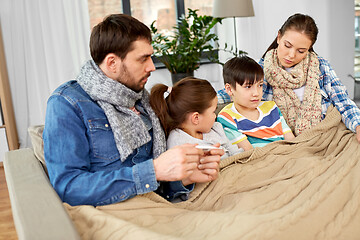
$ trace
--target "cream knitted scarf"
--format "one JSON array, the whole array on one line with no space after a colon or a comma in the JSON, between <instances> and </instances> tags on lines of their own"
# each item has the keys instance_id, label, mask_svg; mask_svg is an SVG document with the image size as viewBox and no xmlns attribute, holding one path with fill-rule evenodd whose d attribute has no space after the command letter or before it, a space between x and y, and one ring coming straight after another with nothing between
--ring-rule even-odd
<instances>
[{"instance_id":1,"label":"cream knitted scarf","mask_svg":"<svg viewBox=\"0 0 360 240\"><path fill-rule=\"evenodd\" d=\"M305 58L299 63L293 67L293 69L288 73L279 63L276 48L267 52L264 61L264 71L267 82L272 86L273 92L273 99L281 111L289 126L295 134L297 136L305 130L315 125L321 121L321 97L320 88L318 82L320 74L319 65L319 61L315 53L309 52ZM301 102L293 90L301 87L305 85L305 89L303 101Z\"/></svg>"},{"instance_id":2,"label":"cream knitted scarf","mask_svg":"<svg viewBox=\"0 0 360 240\"><path fill-rule=\"evenodd\" d=\"M121 161L125 161L128 156L136 149L150 141L151 137L145 125L140 116L130 109L140 102L143 107L149 116L153 127L153 157L156 158L166 149L166 145L165 135L160 124L158 117L156 116L149 103L149 94L145 89L137 93L118 82L112 79L108 78L96 64L93 60L89 60L82 68L80 73L76 80L80 85L99 106L104 110L105 114L108 119L113 132L117 148L120 154Z\"/></svg>"}]
</instances>

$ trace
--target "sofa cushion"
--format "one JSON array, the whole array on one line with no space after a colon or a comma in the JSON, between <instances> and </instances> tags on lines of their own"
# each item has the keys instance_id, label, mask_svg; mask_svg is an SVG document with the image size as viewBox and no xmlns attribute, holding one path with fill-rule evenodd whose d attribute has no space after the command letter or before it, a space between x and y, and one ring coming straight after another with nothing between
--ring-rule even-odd
<instances>
[{"instance_id":1,"label":"sofa cushion","mask_svg":"<svg viewBox=\"0 0 360 240\"><path fill-rule=\"evenodd\" d=\"M30 126L28 129L28 130L31 140L34 152L34 154L39 161L40 161L44 168L47 173L46 162L45 164L44 153L44 147L43 140L42 136L44 128L44 125L36 125L34 126Z\"/></svg>"}]
</instances>

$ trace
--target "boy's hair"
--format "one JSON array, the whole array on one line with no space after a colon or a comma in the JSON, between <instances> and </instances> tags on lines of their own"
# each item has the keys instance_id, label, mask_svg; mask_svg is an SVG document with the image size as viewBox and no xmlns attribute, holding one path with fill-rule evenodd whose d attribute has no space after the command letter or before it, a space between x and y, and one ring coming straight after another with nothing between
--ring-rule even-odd
<instances>
[{"instance_id":1,"label":"boy's hair","mask_svg":"<svg viewBox=\"0 0 360 240\"><path fill-rule=\"evenodd\" d=\"M223 73L224 83L230 84L236 90L236 82L240 85L247 84L252 85L256 82L264 78L264 73L262 68L256 61L251 58L247 56L243 56L239 57L235 57L226 62L223 68Z\"/></svg>"},{"instance_id":2,"label":"boy's hair","mask_svg":"<svg viewBox=\"0 0 360 240\"><path fill-rule=\"evenodd\" d=\"M146 25L134 18L130 16L123 14L113 14L108 16L101 22L93 28L90 39L90 50L92 58L96 64L100 65L108 53L114 53L122 59L126 57L127 53L133 50L133 42L140 39L143 39L147 41L151 44L151 34L150 30Z\"/></svg>"},{"instance_id":3,"label":"boy's hair","mask_svg":"<svg viewBox=\"0 0 360 240\"><path fill-rule=\"evenodd\" d=\"M179 127L185 120L188 113L197 112L202 113L211 106L211 101L217 96L216 92L210 83L206 80L200 79L193 77L186 77L178 82L173 86L169 95L164 97L164 93L168 91L168 86L161 84L157 84L152 87L150 97L150 103L153 109L159 118L167 137L171 130Z\"/></svg>"}]
</instances>

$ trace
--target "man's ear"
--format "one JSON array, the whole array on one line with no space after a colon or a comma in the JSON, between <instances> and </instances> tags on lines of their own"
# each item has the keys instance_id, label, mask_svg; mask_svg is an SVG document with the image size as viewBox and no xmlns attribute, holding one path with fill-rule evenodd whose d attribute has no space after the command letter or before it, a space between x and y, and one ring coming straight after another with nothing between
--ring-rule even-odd
<instances>
[{"instance_id":1,"label":"man's ear","mask_svg":"<svg viewBox=\"0 0 360 240\"><path fill-rule=\"evenodd\" d=\"M121 60L118 56L113 53L110 53L106 55L100 67L101 69L106 71L107 72L116 73L118 64L120 64Z\"/></svg>"},{"instance_id":2,"label":"man's ear","mask_svg":"<svg viewBox=\"0 0 360 240\"><path fill-rule=\"evenodd\" d=\"M193 125L198 125L199 123L199 113L197 112L195 112L191 114L190 117L191 123L195 124Z\"/></svg>"},{"instance_id":3,"label":"man's ear","mask_svg":"<svg viewBox=\"0 0 360 240\"><path fill-rule=\"evenodd\" d=\"M226 93L230 96L232 96L232 88L230 84L228 83L226 83L225 86Z\"/></svg>"}]
</instances>

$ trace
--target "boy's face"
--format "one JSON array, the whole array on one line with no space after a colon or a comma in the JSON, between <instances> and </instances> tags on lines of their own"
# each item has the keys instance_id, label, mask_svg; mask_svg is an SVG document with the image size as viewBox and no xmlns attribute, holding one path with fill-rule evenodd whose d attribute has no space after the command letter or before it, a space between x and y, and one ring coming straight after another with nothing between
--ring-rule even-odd
<instances>
[{"instance_id":1,"label":"boy's face","mask_svg":"<svg viewBox=\"0 0 360 240\"><path fill-rule=\"evenodd\" d=\"M243 85L238 85L240 84L236 83L236 88L232 87L229 83L225 84L225 87L226 91L231 97L234 103L236 108L239 112L243 110L245 111L252 110L257 108L262 98L263 92L263 79L261 79L256 81L253 85L249 85L246 81Z\"/></svg>"}]
</instances>

